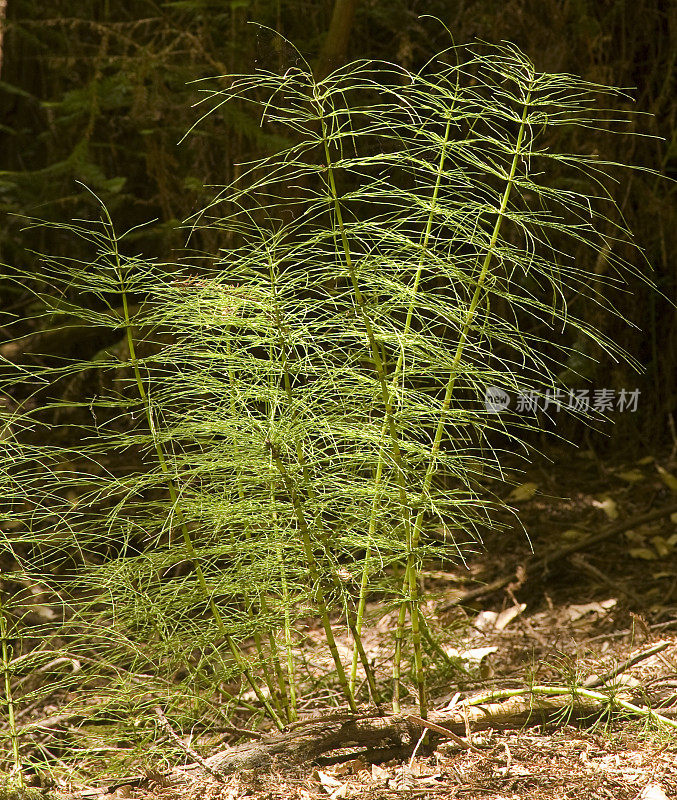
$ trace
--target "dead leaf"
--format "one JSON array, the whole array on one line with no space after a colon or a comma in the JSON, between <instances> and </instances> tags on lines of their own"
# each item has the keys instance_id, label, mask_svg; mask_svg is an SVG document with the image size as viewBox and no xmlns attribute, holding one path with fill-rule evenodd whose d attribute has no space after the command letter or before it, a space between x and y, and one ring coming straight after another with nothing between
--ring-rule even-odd
<instances>
[{"instance_id":1,"label":"dead leaf","mask_svg":"<svg viewBox=\"0 0 677 800\"><path fill-rule=\"evenodd\" d=\"M612 498L606 497L601 500L593 500L592 503L593 506L602 510L610 520L614 520L618 518L618 514L617 503Z\"/></svg>"},{"instance_id":2,"label":"dead leaf","mask_svg":"<svg viewBox=\"0 0 677 800\"><path fill-rule=\"evenodd\" d=\"M665 538L659 535L651 537L651 541L656 551L660 557L665 557L669 555L671 548Z\"/></svg>"},{"instance_id":3,"label":"dead leaf","mask_svg":"<svg viewBox=\"0 0 677 800\"><path fill-rule=\"evenodd\" d=\"M645 477L643 473L639 470L631 470L619 473L618 472L618 476L627 482L632 483L636 483L642 481Z\"/></svg>"},{"instance_id":4,"label":"dead leaf","mask_svg":"<svg viewBox=\"0 0 677 800\"><path fill-rule=\"evenodd\" d=\"M638 800L669 800L661 785L656 783L652 783L644 787L638 796Z\"/></svg>"},{"instance_id":5,"label":"dead leaf","mask_svg":"<svg viewBox=\"0 0 677 800\"><path fill-rule=\"evenodd\" d=\"M376 764L372 764L371 771L371 776L373 781L377 783L382 784L386 783L390 776L389 772L385 769Z\"/></svg>"},{"instance_id":6,"label":"dead leaf","mask_svg":"<svg viewBox=\"0 0 677 800\"><path fill-rule=\"evenodd\" d=\"M327 793L332 793L336 788L342 786L341 782L332 776L327 773L317 769L316 776Z\"/></svg>"},{"instance_id":7,"label":"dead leaf","mask_svg":"<svg viewBox=\"0 0 677 800\"><path fill-rule=\"evenodd\" d=\"M51 607L45 605L39 604L25 603L27 604L21 604L20 608L24 609L31 612L44 621L51 621L55 619L57 615Z\"/></svg>"},{"instance_id":8,"label":"dead leaf","mask_svg":"<svg viewBox=\"0 0 677 800\"><path fill-rule=\"evenodd\" d=\"M501 631L514 619L526 609L526 604L522 603L511 607L499 613L494 625L494 629L497 631Z\"/></svg>"},{"instance_id":9,"label":"dead leaf","mask_svg":"<svg viewBox=\"0 0 677 800\"><path fill-rule=\"evenodd\" d=\"M484 658L494 652L498 651L498 647L483 647L479 648L472 648L460 653L460 657L470 662L473 662L478 665Z\"/></svg>"},{"instance_id":10,"label":"dead leaf","mask_svg":"<svg viewBox=\"0 0 677 800\"><path fill-rule=\"evenodd\" d=\"M498 618L498 613L493 611L480 611L473 624L476 629L482 631L488 631L493 629Z\"/></svg>"},{"instance_id":11,"label":"dead leaf","mask_svg":"<svg viewBox=\"0 0 677 800\"><path fill-rule=\"evenodd\" d=\"M661 478L667 487L673 492L677 493L677 478L658 464L656 464L656 468Z\"/></svg>"},{"instance_id":12,"label":"dead leaf","mask_svg":"<svg viewBox=\"0 0 677 800\"><path fill-rule=\"evenodd\" d=\"M538 484L532 482L528 482L516 487L510 493L506 499L517 502L524 501L531 499L535 494L538 488Z\"/></svg>"},{"instance_id":13,"label":"dead leaf","mask_svg":"<svg viewBox=\"0 0 677 800\"><path fill-rule=\"evenodd\" d=\"M440 699L441 703L443 703L443 707L439 709L443 711L448 711L454 708L458 703L461 697L461 692L456 692L452 695L447 695ZM459 651L456 651L457 656Z\"/></svg>"},{"instance_id":14,"label":"dead leaf","mask_svg":"<svg viewBox=\"0 0 677 800\"><path fill-rule=\"evenodd\" d=\"M565 615L572 622L577 620L589 613L602 614L617 604L617 599L611 599L600 602L594 602L586 604L573 604L564 609Z\"/></svg>"},{"instance_id":15,"label":"dead leaf","mask_svg":"<svg viewBox=\"0 0 677 800\"><path fill-rule=\"evenodd\" d=\"M643 560L655 560L659 557L655 551L645 547L639 547L637 548L631 548L629 551L629 555L633 558Z\"/></svg>"},{"instance_id":16,"label":"dead leaf","mask_svg":"<svg viewBox=\"0 0 677 800\"><path fill-rule=\"evenodd\" d=\"M609 688L617 691L623 689L633 689L643 684L641 681L629 674L621 674L606 682L605 685Z\"/></svg>"},{"instance_id":17,"label":"dead leaf","mask_svg":"<svg viewBox=\"0 0 677 800\"><path fill-rule=\"evenodd\" d=\"M316 777L318 778L323 789L329 795L331 800L338 800L349 796L349 787L348 783L342 783L332 776L325 772L318 770L316 772Z\"/></svg>"},{"instance_id":18,"label":"dead leaf","mask_svg":"<svg viewBox=\"0 0 677 800\"><path fill-rule=\"evenodd\" d=\"M337 764L333 771L337 775L351 775L359 773L362 770L366 768L366 763L362 758L358 758Z\"/></svg>"},{"instance_id":19,"label":"dead leaf","mask_svg":"<svg viewBox=\"0 0 677 800\"><path fill-rule=\"evenodd\" d=\"M499 613L491 611L483 611L478 614L473 624L475 628L481 631L495 631L500 632L517 616L526 608L526 604L520 604L511 607Z\"/></svg>"}]
</instances>

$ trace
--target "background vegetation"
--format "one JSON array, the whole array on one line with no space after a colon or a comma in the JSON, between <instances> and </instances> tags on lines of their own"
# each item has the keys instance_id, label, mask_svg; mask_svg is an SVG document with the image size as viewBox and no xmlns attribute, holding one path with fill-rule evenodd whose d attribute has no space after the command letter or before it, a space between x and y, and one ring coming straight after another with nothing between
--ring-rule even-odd
<instances>
[{"instance_id":1,"label":"background vegetation","mask_svg":"<svg viewBox=\"0 0 677 800\"><path fill-rule=\"evenodd\" d=\"M419 16L433 14L445 22L458 42L511 40L526 52L542 71L571 71L591 81L633 88L634 102L623 101L623 106L647 113L632 123L638 130L661 138L620 138L606 146L605 155L622 163L637 163L669 176L677 172L675 65L677 50L677 10L671 0L507 0L425 0L338 0L253 0L104 1L39 3L28 0L9 0L6 6L0 103L0 204L5 215L22 214L57 220L95 215L92 202L75 182L81 179L101 197L122 229L153 219L157 221L137 233L138 249L148 256L168 257L185 243L177 224L203 205L210 192L203 185L229 183L245 160L273 151L282 142L262 132L252 109L225 106L186 140L183 136L195 120L201 77L292 65L297 56L273 36L247 22L254 20L282 31L321 71L358 55L397 61L414 69L445 44L443 28ZM596 387L640 386L639 419L620 414L612 437L599 446L624 447L631 441L669 441L671 416L675 407L677 364L675 318L670 305L644 288L614 299L623 317L638 327L634 331L585 305L585 316L636 356L647 369L641 379L605 360L592 378ZM667 298L675 296L676 198L675 185L649 173L634 173L613 189L629 226L645 250L652 277ZM65 244L58 234L34 232L27 241L17 217L5 216L0 237L0 260L31 267L30 249L59 253ZM555 149L597 152L597 132L561 129ZM97 351L106 340L105 331L52 346ZM193 245L213 252L217 243L214 232L204 231ZM4 293L4 306L19 313L28 299ZM584 266L592 272L603 273L608 267L604 258ZM566 432L580 439L584 429Z\"/></svg>"}]
</instances>

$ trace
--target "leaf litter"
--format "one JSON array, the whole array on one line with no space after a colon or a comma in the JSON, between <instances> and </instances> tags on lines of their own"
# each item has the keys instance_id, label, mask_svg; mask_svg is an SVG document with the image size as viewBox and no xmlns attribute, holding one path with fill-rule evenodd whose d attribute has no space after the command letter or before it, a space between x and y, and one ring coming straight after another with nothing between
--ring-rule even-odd
<instances>
[{"instance_id":1,"label":"leaf litter","mask_svg":"<svg viewBox=\"0 0 677 800\"><path fill-rule=\"evenodd\" d=\"M425 610L433 632L455 671L440 671L431 682L431 709L450 712L483 690L554 683L601 688L641 707L653 708L668 719L677 719L677 567L674 556L677 518L674 513L592 549L585 555L606 581L576 567L573 559L550 565L538 575L518 568L531 557L531 547L521 531L515 530L511 541L487 538L485 550L465 566L451 571L447 564L423 573L431 597ZM162 771L125 784L75 787L52 793L57 797L156 800L239 800L312 800L356 797L377 800L394 797L499 799L548 798L660 800L677 797L677 733L651 723L647 718L613 714L610 708L587 719L534 720L485 729L468 722L465 745L438 735L431 746L421 737L406 756L370 758L369 750L341 749L319 763L274 763L272 770L250 770L218 779L202 770L185 786L169 786ZM537 556L569 530L595 531L604 520L628 517L645 509L648 495L654 508L669 501L674 488L666 478L667 468L649 469L654 459L608 471L604 480L619 483L601 501L594 498L595 479L584 471L550 467L552 478L565 500L525 492L519 497L521 517ZM374 603L370 613L382 615L363 645L376 674L386 676L391 666L391 636L395 612L385 613ZM448 604L448 598L471 581L488 583L508 569L522 575L521 579L462 608ZM309 677L327 670L322 629L309 620L304 647ZM306 712L310 715L326 710L326 697L313 697L309 688ZM210 737L195 738L191 746L204 757L210 755ZM350 659L351 643L348 633L336 640L343 658ZM623 589L631 584L642 597L641 608L629 600ZM656 555L650 559L637 554L639 542ZM642 481L633 473L643 466Z\"/></svg>"}]
</instances>

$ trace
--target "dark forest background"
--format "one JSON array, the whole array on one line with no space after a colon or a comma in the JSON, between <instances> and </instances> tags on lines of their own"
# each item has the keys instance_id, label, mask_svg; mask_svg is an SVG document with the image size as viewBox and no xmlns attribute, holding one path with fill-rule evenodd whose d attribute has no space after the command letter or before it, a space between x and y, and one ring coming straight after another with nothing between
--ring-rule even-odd
<instances>
[{"instance_id":1,"label":"dark forest background","mask_svg":"<svg viewBox=\"0 0 677 800\"><path fill-rule=\"evenodd\" d=\"M261 131L256 116L245 107L224 106L184 140L183 136L201 114L199 78L268 69L284 71L298 56L272 32L248 23L257 22L283 33L322 74L352 58L387 59L415 69L450 42L443 25L422 15L439 17L457 42L510 40L526 52L539 70L577 73L592 82L628 87L634 99L621 100L623 109L637 111L631 127L643 136L607 136L604 131L563 129L557 147L647 168L646 172L619 170L611 189L647 260L631 247L612 242L618 253L648 273L660 292L638 283L613 299L619 317L603 314L589 301L584 315L638 359L646 371L638 377L629 368L606 361L585 375L594 387L641 388L638 414L619 415L611 435L594 439L596 446L614 449L661 446L673 441L677 385L677 318L671 303L677 296L677 133L676 116L677 4L672 0L211 0L65 0L49 3L32 0L8 0L0 5L4 18L0 83L0 261L30 270L37 251L77 256L72 238L51 229L24 231L23 215L56 221L97 216L95 205L78 181L91 188L104 201L120 230L155 220L138 231L135 244L142 255L170 261L179 257L187 236L179 224L210 200L213 185L224 185L236 177L242 163L280 147L280 138ZM115 341L99 330L87 335L51 337L28 350L84 357ZM35 318L34 296L1 286L4 313ZM212 253L226 245L205 229L191 246ZM609 267L603 252L584 268L599 275ZM561 432L580 440L584 429L575 427ZM22 333L40 336L33 320Z\"/></svg>"}]
</instances>

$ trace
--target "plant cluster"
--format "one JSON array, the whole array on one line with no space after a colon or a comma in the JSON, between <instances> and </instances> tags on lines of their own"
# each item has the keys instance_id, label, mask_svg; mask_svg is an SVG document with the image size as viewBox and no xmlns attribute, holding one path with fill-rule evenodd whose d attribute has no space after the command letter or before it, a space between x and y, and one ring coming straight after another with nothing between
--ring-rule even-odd
<instances>
[{"instance_id":1,"label":"plant cluster","mask_svg":"<svg viewBox=\"0 0 677 800\"><path fill-rule=\"evenodd\" d=\"M592 156L553 153L541 143L551 127L597 125L590 98L613 92L568 75L539 73L521 51L507 44L490 50L444 51L415 73L391 64L357 61L318 82L302 58L282 75L266 71L230 79L228 89L206 87L207 117L231 101L254 103L264 125L295 142L274 155L251 163L189 225L229 244L216 254L169 265L133 256L105 210L101 222L58 225L87 243L91 258L44 257L38 278L12 270L9 277L32 290L55 322L74 318L121 333L119 344L82 361L49 359L24 375L7 363L3 371L2 552L15 569L2 579L59 599L61 614L45 623L44 663L59 654L78 666L67 677L64 697L100 720L113 718L152 739L148 711L163 701L186 723L215 711L229 719L241 707L266 715L280 728L296 719L301 695L310 685L299 661L301 629L316 617L324 630L324 677L353 712L363 700L399 708L414 701L427 716L427 675L442 650L423 611L419 572L429 561L460 562L493 516L483 481L501 472L497 449L518 447L521 430L538 427L539 420L494 413L483 403L487 386L514 392L551 390L577 336L588 337L612 355L618 349L567 308L566 298L622 279L609 242L628 238L603 187L604 162ZM384 614L392 615L392 673L387 677L364 648L364 632ZM5 648L2 653L15 762L21 759L14 713L18 700L10 690L23 668ZM606 253L610 266L603 278L566 255L573 248ZM74 383L90 389L87 401L67 399ZM571 180L553 186L548 177L553 164ZM3 612L16 627L20 612Z\"/></svg>"}]
</instances>

